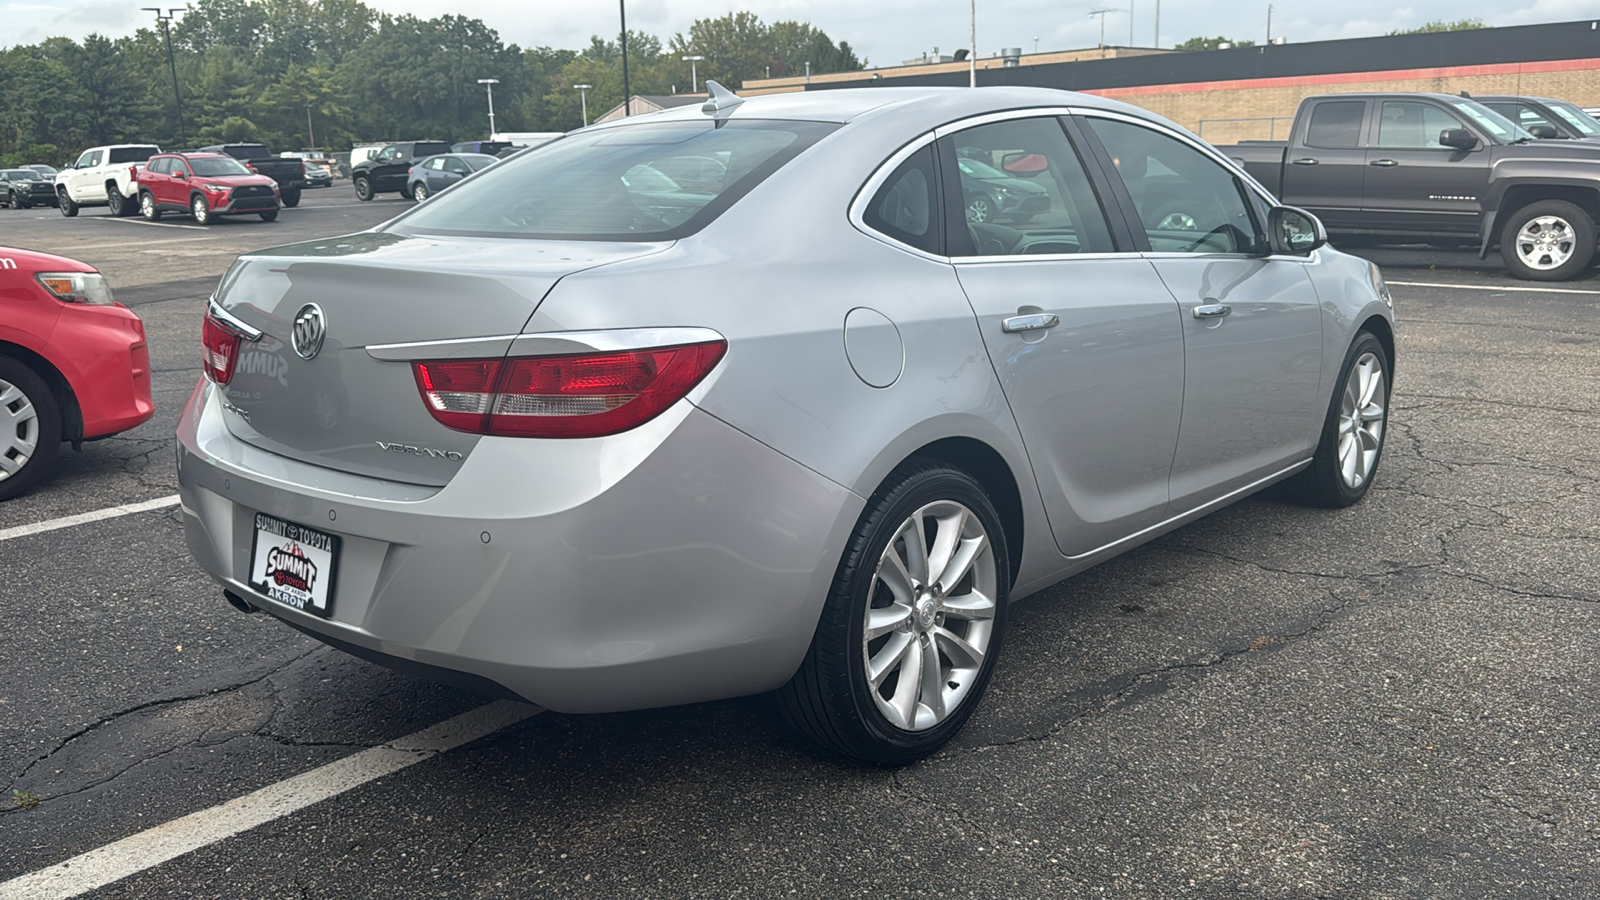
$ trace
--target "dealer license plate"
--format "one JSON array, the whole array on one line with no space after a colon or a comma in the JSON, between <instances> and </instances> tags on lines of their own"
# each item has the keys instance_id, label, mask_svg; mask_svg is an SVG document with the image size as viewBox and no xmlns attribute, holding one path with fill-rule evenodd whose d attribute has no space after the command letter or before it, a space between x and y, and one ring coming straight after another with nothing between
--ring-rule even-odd
<instances>
[{"instance_id":1,"label":"dealer license plate","mask_svg":"<svg viewBox=\"0 0 1600 900\"><path fill-rule=\"evenodd\" d=\"M299 610L325 618L330 615L331 592L340 544L339 537L258 513L255 517L255 532L249 578L250 585L265 596Z\"/></svg>"}]
</instances>

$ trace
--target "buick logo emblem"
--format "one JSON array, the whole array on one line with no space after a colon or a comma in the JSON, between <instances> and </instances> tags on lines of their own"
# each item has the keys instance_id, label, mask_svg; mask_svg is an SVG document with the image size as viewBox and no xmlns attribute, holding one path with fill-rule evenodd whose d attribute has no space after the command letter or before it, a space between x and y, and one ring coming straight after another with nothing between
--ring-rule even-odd
<instances>
[{"instance_id":1,"label":"buick logo emblem","mask_svg":"<svg viewBox=\"0 0 1600 900\"><path fill-rule=\"evenodd\" d=\"M322 347L326 329L325 317L321 308L314 302L302 307L296 315L293 324L291 343L296 354L304 359L309 360L316 356Z\"/></svg>"}]
</instances>

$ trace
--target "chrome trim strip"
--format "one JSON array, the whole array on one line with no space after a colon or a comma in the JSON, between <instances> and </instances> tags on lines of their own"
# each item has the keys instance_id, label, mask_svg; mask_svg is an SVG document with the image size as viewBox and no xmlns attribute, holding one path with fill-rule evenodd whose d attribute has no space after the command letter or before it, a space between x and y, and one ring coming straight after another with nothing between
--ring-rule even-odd
<instances>
[{"instance_id":1,"label":"chrome trim strip","mask_svg":"<svg viewBox=\"0 0 1600 900\"><path fill-rule=\"evenodd\" d=\"M214 296L208 299L208 315L215 319L228 330L233 332L239 337L252 342L257 342L264 336L264 332L244 322L230 313L218 304Z\"/></svg>"},{"instance_id":2,"label":"chrome trim strip","mask_svg":"<svg viewBox=\"0 0 1600 900\"><path fill-rule=\"evenodd\" d=\"M522 334L371 345L365 348L370 357L384 361L405 362L422 359L464 357L479 354L489 356L535 356L593 352L612 352L726 340L719 332L703 327L659 327Z\"/></svg>"},{"instance_id":3,"label":"chrome trim strip","mask_svg":"<svg viewBox=\"0 0 1600 900\"><path fill-rule=\"evenodd\" d=\"M1125 537L1084 553L1064 557L1070 560L1082 560L1131 542L1138 542L1145 536L1191 519L1200 517L1229 504L1235 499L1282 478L1308 466L1314 461L1308 457L1287 467L1183 513L1174 516Z\"/></svg>"}]
</instances>

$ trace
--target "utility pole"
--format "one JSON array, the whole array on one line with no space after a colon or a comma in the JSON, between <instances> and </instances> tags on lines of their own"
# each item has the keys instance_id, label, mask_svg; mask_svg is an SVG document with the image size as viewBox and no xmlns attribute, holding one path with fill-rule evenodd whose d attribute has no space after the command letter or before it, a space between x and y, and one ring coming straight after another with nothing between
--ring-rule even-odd
<instances>
[{"instance_id":1,"label":"utility pole","mask_svg":"<svg viewBox=\"0 0 1600 900\"><path fill-rule=\"evenodd\" d=\"M1160 11L1160 0L1155 0L1154 44L1156 48L1160 47L1159 29Z\"/></svg>"},{"instance_id":2,"label":"utility pole","mask_svg":"<svg viewBox=\"0 0 1600 900\"><path fill-rule=\"evenodd\" d=\"M490 139L493 140L493 137L496 132L495 119L492 97L492 85L501 82L493 77L486 79L477 79L477 83L484 85L486 89L488 101L488 113L490 128Z\"/></svg>"},{"instance_id":3,"label":"utility pole","mask_svg":"<svg viewBox=\"0 0 1600 900\"><path fill-rule=\"evenodd\" d=\"M627 34L625 14L625 0L619 0L619 4L621 23L621 39L620 43L622 59L623 88L624 94L623 108L625 117L631 115L631 92L629 78L627 43Z\"/></svg>"},{"instance_id":4,"label":"utility pole","mask_svg":"<svg viewBox=\"0 0 1600 900\"><path fill-rule=\"evenodd\" d=\"M1134 22L1135 0L1129 0L1130 5L1129 8L1129 47L1133 46L1134 42Z\"/></svg>"},{"instance_id":5,"label":"utility pole","mask_svg":"<svg viewBox=\"0 0 1600 900\"><path fill-rule=\"evenodd\" d=\"M175 66L175 60L170 37L170 29L169 24L174 15L180 8L167 9L167 15L162 15L161 7L155 8L140 8L144 11L150 11L154 13L156 18L161 24L164 35L170 70L173 83L178 133L180 144L187 144L178 82Z\"/></svg>"}]
</instances>

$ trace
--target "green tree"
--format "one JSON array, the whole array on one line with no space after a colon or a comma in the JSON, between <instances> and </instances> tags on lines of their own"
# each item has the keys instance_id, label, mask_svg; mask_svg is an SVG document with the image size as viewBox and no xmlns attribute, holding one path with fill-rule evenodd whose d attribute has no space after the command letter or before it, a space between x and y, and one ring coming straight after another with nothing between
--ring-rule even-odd
<instances>
[{"instance_id":1,"label":"green tree","mask_svg":"<svg viewBox=\"0 0 1600 900\"><path fill-rule=\"evenodd\" d=\"M809 61L813 73L861 69L862 63L846 42L835 44L827 34L809 24L795 21L782 21L767 25L752 13L740 11L714 19L700 19L691 24L688 34L676 34L670 42L670 56L682 70L680 78L691 74L681 57L692 54L705 56L706 60L698 64L700 75L736 89L746 80L802 74Z\"/></svg>"},{"instance_id":2,"label":"green tree","mask_svg":"<svg viewBox=\"0 0 1600 900\"><path fill-rule=\"evenodd\" d=\"M1195 37L1175 45L1174 49L1187 51L1214 50L1218 49L1220 44L1228 43L1235 47L1247 47L1256 45L1253 40L1245 39L1235 39L1220 36L1211 38L1203 37Z\"/></svg>"},{"instance_id":3,"label":"green tree","mask_svg":"<svg viewBox=\"0 0 1600 900\"><path fill-rule=\"evenodd\" d=\"M1416 28L1395 30L1388 32L1389 36L1408 34L1448 32L1453 31L1481 29L1487 27L1481 18L1466 18L1454 21L1436 20L1428 22Z\"/></svg>"}]
</instances>

